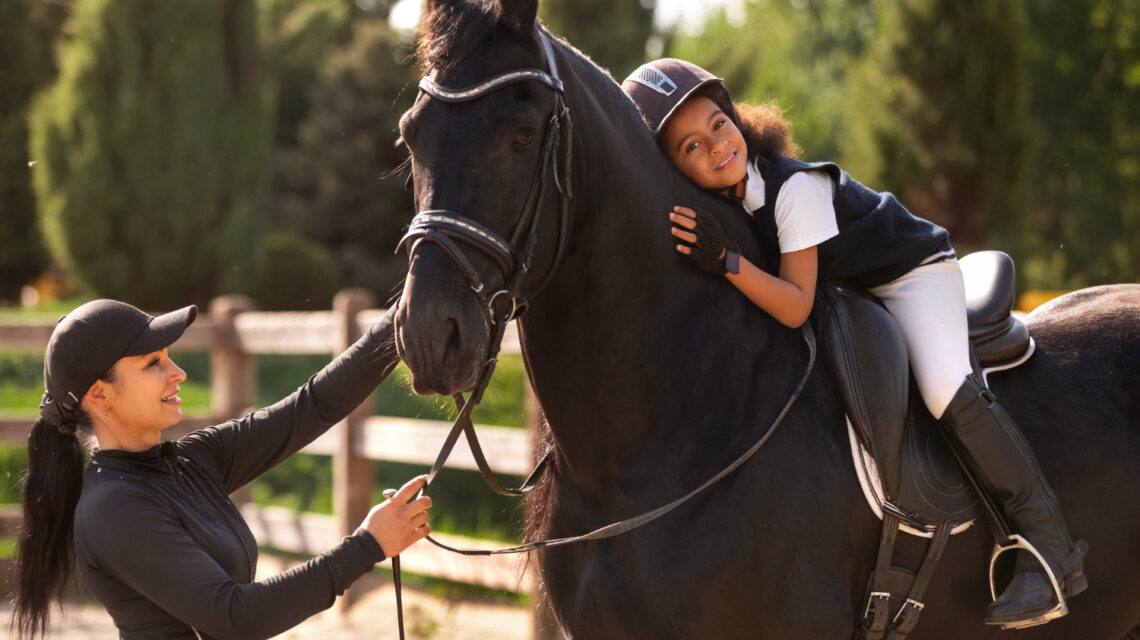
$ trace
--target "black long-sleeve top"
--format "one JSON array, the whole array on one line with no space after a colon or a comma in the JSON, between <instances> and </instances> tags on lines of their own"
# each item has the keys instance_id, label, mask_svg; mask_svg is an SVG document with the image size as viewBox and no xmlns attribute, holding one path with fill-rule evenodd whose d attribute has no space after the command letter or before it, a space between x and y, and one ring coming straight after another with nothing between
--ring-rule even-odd
<instances>
[{"instance_id":1,"label":"black long-sleeve top","mask_svg":"<svg viewBox=\"0 0 1140 640\"><path fill-rule=\"evenodd\" d=\"M93 457L75 516L74 537L77 565L86 585L108 610L124 639L195 639L195 629L202 638L266 638L280 633L333 604L335 597L385 557L376 540L363 528L317 558L265 580L254 582L258 554L255 539L228 495L305 446L354 409L391 372L398 360L392 341L391 312L368 333L286 399L251 414L139 452L100 450Z\"/></svg>"}]
</instances>

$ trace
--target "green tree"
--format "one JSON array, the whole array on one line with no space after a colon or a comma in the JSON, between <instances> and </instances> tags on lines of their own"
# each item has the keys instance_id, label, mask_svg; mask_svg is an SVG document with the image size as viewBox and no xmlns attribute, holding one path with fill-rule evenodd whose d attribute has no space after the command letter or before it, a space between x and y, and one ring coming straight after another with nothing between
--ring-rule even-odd
<instances>
[{"instance_id":1,"label":"green tree","mask_svg":"<svg viewBox=\"0 0 1140 640\"><path fill-rule=\"evenodd\" d=\"M50 251L90 291L154 308L206 301L220 292L244 290L252 273L251 261L264 225L271 184L276 73L294 55L304 55L310 39L326 33L343 19L344 8L338 4L288 0L152 3L139 0L76 0L69 38L62 46L60 79L35 104L31 119L33 156L39 161L34 179L38 210Z\"/></svg>"},{"instance_id":2,"label":"green tree","mask_svg":"<svg viewBox=\"0 0 1140 640\"><path fill-rule=\"evenodd\" d=\"M620 80L645 60L646 44L653 32L654 2L598 0L546 0L539 5L539 14L545 25L554 33L565 38L580 50L588 55L599 65L609 70Z\"/></svg>"},{"instance_id":3,"label":"green tree","mask_svg":"<svg viewBox=\"0 0 1140 640\"><path fill-rule=\"evenodd\" d=\"M845 104L844 89L850 66L861 55L874 31L875 17L864 0L750 0L744 5L743 20L735 21L724 9L714 13L698 33L677 33L668 47L667 55L692 61L723 77L735 100L752 103L776 103L792 124L794 139L804 149L804 158L814 160L837 159L849 119L857 114Z\"/></svg>"},{"instance_id":4,"label":"green tree","mask_svg":"<svg viewBox=\"0 0 1140 640\"><path fill-rule=\"evenodd\" d=\"M1031 286L1052 289L1140 279L1140 118L1140 4L1132 0L1037 0L1025 3L1029 33L1026 66L1029 79L1030 168L1024 196L1030 205L1023 224L1009 233L1005 241L1018 247L1025 256L1019 262Z\"/></svg>"},{"instance_id":5,"label":"green tree","mask_svg":"<svg viewBox=\"0 0 1140 640\"><path fill-rule=\"evenodd\" d=\"M12 301L18 299L21 286L48 266L48 256L35 221L35 210L28 145L27 110L35 92L52 78L55 72L52 48L66 15L66 7L59 4L43 2L2 2L0 6L0 102L0 300Z\"/></svg>"},{"instance_id":6,"label":"green tree","mask_svg":"<svg viewBox=\"0 0 1140 640\"><path fill-rule=\"evenodd\" d=\"M1025 91L1023 72L1023 13L1018 0L886 0L876 3L878 25L867 55L848 83L847 105L859 111L844 149L857 178L874 187L895 192L910 210L948 228L959 251L983 248L989 230L1016 223L1024 208L1020 195L1026 156Z\"/></svg>"},{"instance_id":7,"label":"green tree","mask_svg":"<svg viewBox=\"0 0 1140 640\"><path fill-rule=\"evenodd\" d=\"M392 253L414 209L411 192L404 188L405 178L397 170L408 154L396 146L399 118L415 98L416 71L410 61L410 48L384 20L360 16L354 21L352 42L328 58L310 92L309 115L297 129L297 145L278 153L276 187L272 219L276 227L294 230L324 246L338 267L344 284L371 288L382 301L399 284L408 264L405 256Z\"/></svg>"}]
</instances>

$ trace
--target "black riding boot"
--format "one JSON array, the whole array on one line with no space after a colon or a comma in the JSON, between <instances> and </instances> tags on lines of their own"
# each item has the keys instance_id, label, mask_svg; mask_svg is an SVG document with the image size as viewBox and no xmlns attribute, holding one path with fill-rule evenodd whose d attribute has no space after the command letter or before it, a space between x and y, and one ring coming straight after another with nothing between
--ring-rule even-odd
<instances>
[{"instance_id":1,"label":"black riding boot","mask_svg":"<svg viewBox=\"0 0 1140 640\"><path fill-rule=\"evenodd\" d=\"M1000 507L1010 524L1046 559L1066 599L1088 588L1083 570L1083 558L1088 546L1082 539L1074 545L1069 535L1056 497L1040 469L1033 453L1017 426L975 375L967 378L950 403L940 422L963 462L981 486ZM1028 551L1018 550L1014 578L1004 592L986 608L985 622L1014 628L1047 622L1068 612L1058 601L1048 576L1039 562Z\"/></svg>"}]
</instances>

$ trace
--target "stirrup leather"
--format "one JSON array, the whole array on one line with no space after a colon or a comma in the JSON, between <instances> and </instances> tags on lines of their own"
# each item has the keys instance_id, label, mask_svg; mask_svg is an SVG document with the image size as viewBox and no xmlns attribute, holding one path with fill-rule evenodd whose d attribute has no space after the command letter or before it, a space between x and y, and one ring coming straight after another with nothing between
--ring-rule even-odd
<instances>
[{"instance_id":1,"label":"stirrup leather","mask_svg":"<svg viewBox=\"0 0 1140 640\"><path fill-rule=\"evenodd\" d=\"M1010 551L1023 550L1029 552L1043 568L1045 573L1048 578L1056 596L1056 605L1038 617L1016 622L999 624L1001 629L1021 629L1044 624L1052 620L1066 615L1069 610L1060 585L1052 568L1036 548L1021 535L1015 534L1009 536L1007 544L995 543L989 566L989 580L992 601L998 599L994 576L998 556Z\"/></svg>"}]
</instances>

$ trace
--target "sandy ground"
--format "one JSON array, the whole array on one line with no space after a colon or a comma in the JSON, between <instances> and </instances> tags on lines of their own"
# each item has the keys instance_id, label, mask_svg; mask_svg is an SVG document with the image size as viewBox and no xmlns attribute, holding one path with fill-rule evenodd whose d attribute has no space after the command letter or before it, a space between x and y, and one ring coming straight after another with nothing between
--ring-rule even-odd
<instances>
[{"instance_id":1,"label":"sandy ground","mask_svg":"<svg viewBox=\"0 0 1140 640\"><path fill-rule=\"evenodd\" d=\"M438 598L405 585L403 594L407 640L532 640L533 615L529 608L470 600L450 600ZM276 637L291 640L319 638L323 640L394 640L398 638L394 590L390 580L376 573L366 576L353 586L357 599L345 613L338 612L337 607L316 615L297 627ZM67 606L62 616L56 615L46 638L54 640L114 640L118 637L111 619L102 608L95 604L87 606ZM264 555L258 569L259 577L273 574L287 567L286 561ZM6 601L0 610L6 624L11 610ZM7 633L7 626L0 626L0 636Z\"/></svg>"}]
</instances>

